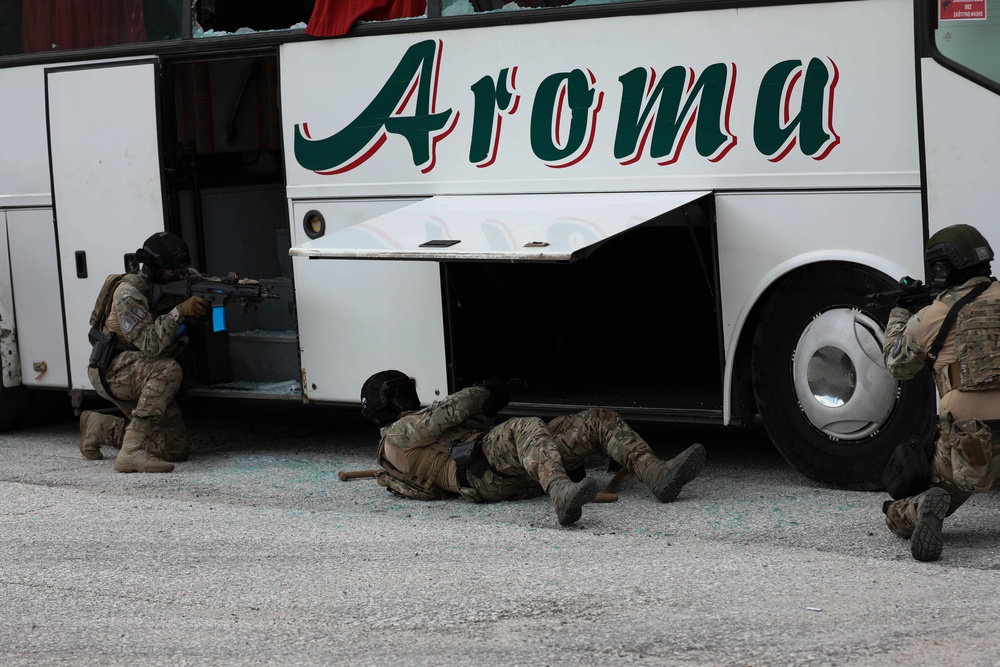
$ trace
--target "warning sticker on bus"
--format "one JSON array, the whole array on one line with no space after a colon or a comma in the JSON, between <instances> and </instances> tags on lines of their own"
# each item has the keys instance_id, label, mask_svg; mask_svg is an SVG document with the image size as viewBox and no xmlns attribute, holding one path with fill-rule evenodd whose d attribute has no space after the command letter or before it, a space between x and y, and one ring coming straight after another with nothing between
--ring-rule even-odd
<instances>
[{"instance_id":1,"label":"warning sticker on bus","mask_svg":"<svg viewBox=\"0 0 1000 667\"><path fill-rule=\"evenodd\" d=\"M985 20L987 17L986 0L940 0L939 7L939 20L943 21L956 20Z\"/></svg>"}]
</instances>

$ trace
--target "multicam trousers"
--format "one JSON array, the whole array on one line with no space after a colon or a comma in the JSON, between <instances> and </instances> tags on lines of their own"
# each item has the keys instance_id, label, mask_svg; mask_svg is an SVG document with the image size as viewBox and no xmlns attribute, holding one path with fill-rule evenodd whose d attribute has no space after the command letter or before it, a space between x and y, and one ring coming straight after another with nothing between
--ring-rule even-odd
<instances>
[{"instance_id":1,"label":"multicam trousers","mask_svg":"<svg viewBox=\"0 0 1000 667\"><path fill-rule=\"evenodd\" d=\"M512 418L493 428L483 439L483 452L498 474L488 471L479 477L470 478L471 488L462 490L462 496L477 502L528 498L540 495L554 479L567 476L566 470L583 466L585 458L593 452L602 451L623 466L638 474L650 462L658 460L646 442L615 412L604 409L589 409L582 412L557 418L547 424L539 418Z\"/></svg>"},{"instance_id":2,"label":"multicam trousers","mask_svg":"<svg viewBox=\"0 0 1000 667\"><path fill-rule=\"evenodd\" d=\"M166 357L150 358L139 352L124 351L118 354L111 362L104 378L115 397L109 396L103 387L97 369L89 369L89 377L98 394L115 404L128 419L141 419L149 421L152 429L143 447L151 454L166 461L185 461L189 454L190 444L179 406L174 399L183 378L183 372L177 360Z\"/></svg>"},{"instance_id":3,"label":"multicam trousers","mask_svg":"<svg viewBox=\"0 0 1000 667\"><path fill-rule=\"evenodd\" d=\"M975 493L967 490L969 486L957 483L952 458L944 441L945 436L943 435L937 440L934 458L932 462L932 471L931 486L945 489L951 497L947 517L952 514ZM891 532L903 538L909 539L916 525L918 504L925 497L926 492L893 502L886 509L885 521ZM1000 461L1000 432L994 431L992 435L992 453L994 460Z\"/></svg>"}]
</instances>

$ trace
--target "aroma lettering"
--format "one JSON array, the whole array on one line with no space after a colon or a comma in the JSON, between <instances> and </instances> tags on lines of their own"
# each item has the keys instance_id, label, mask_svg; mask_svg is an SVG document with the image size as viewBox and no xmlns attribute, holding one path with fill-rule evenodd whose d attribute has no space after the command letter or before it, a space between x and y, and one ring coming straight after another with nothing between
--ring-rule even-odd
<instances>
[{"instance_id":1,"label":"aroma lettering","mask_svg":"<svg viewBox=\"0 0 1000 667\"><path fill-rule=\"evenodd\" d=\"M697 74L693 68L675 65L659 75L653 68L637 67L618 77L621 90L613 147L614 158L624 166L646 159L667 167L677 161L693 127L694 150L709 162L720 162L737 144L737 138L730 130L730 115L737 77L736 63L714 63ZM295 126L294 153L300 166L327 176L348 172L373 157L391 134L404 138L409 146L414 166L426 174L436 167L436 145L457 127L461 113L453 108L437 111L437 85L443 45L440 40L427 40L411 45L373 100L350 124L329 137L312 139L306 122ZM839 78L837 66L830 58L813 58L808 61L788 60L775 64L764 74L758 87L753 128L753 143L758 152L772 162L780 162L794 149L815 160L824 160L841 141L833 128L834 92ZM550 168L568 168L586 158L593 147L598 116L604 112L604 94L591 70L576 69L549 75L541 81L530 97L530 149L536 158ZM490 167L497 158L503 121L525 106L517 86L517 67L502 69L495 77L485 76L471 86L474 100L468 161L481 169Z\"/></svg>"}]
</instances>

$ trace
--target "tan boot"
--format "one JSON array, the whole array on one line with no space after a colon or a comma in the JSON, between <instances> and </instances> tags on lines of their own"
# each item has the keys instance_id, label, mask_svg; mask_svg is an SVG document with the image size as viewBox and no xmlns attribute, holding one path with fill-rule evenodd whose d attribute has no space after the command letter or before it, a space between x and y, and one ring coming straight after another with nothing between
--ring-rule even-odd
<instances>
[{"instance_id":1,"label":"tan boot","mask_svg":"<svg viewBox=\"0 0 1000 667\"><path fill-rule=\"evenodd\" d=\"M638 477L642 483L646 485L659 500L664 503L673 501L679 494L683 486L695 478L704 467L706 460L706 451L701 444L696 443L685 450L669 461L657 461L646 466Z\"/></svg>"},{"instance_id":2,"label":"tan boot","mask_svg":"<svg viewBox=\"0 0 1000 667\"><path fill-rule=\"evenodd\" d=\"M128 473L134 472L151 473L163 473L170 472L174 469L174 465L155 457L143 449L142 445L146 435L139 431L127 429L121 449L114 463L114 469L119 472Z\"/></svg>"},{"instance_id":3,"label":"tan boot","mask_svg":"<svg viewBox=\"0 0 1000 667\"><path fill-rule=\"evenodd\" d=\"M105 445L120 448L126 422L120 417L93 411L83 411L80 417L80 450L82 455L89 460L99 460L103 458L100 448Z\"/></svg>"},{"instance_id":4,"label":"tan boot","mask_svg":"<svg viewBox=\"0 0 1000 667\"><path fill-rule=\"evenodd\" d=\"M582 515L582 506L595 498L600 489L598 482L592 478L586 477L576 484L568 478L557 478L551 482L546 490L554 505L559 523L563 526L571 525L580 519Z\"/></svg>"},{"instance_id":5,"label":"tan boot","mask_svg":"<svg viewBox=\"0 0 1000 667\"><path fill-rule=\"evenodd\" d=\"M103 458L100 448L102 442L96 420L90 419L97 415L92 411L83 411L80 416L80 450L82 455L89 460L99 460Z\"/></svg>"}]
</instances>

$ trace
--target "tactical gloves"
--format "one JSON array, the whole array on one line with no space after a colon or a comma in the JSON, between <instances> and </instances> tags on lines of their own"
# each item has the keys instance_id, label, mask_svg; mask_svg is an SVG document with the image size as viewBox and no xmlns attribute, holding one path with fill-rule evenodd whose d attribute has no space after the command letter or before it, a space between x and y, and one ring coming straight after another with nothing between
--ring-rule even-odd
<instances>
[{"instance_id":1,"label":"tactical gloves","mask_svg":"<svg viewBox=\"0 0 1000 667\"><path fill-rule=\"evenodd\" d=\"M177 306L179 314L184 318L191 317L197 318L205 314L208 310L209 302L204 298L197 296L192 296Z\"/></svg>"}]
</instances>

